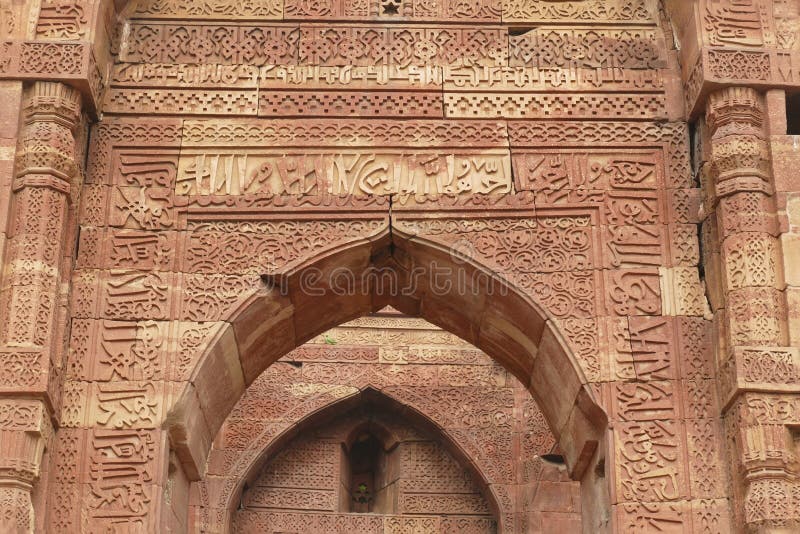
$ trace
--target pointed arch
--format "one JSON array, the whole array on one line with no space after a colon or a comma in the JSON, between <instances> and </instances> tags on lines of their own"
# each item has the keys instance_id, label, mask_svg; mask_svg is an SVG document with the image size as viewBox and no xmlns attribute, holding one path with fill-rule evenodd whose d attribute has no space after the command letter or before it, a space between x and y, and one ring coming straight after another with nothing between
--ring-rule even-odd
<instances>
[{"instance_id":1,"label":"pointed arch","mask_svg":"<svg viewBox=\"0 0 800 534\"><path fill-rule=\"evenodd\" d=\"M218 514L210 518L204 528L214 532L225 532L245 488L260 472L263 467L295 438L308 430L365 405L376 405L385 412L396 415L440 442L459 464L467 469L486 499L493 514L500 525L506 512L497 491L480 459L476 458L445 428L435 421L435 415L426 413L411 401L378 385L368 384L360 386L348 395L340 397L328 397L326 402L321 404L310 398L304 405L295 423L275 435L266 430L252 440L260 447L258 454L252 455L243 454L230 468L231 475L218 490L204 492L212 497L213 501L203 503L205 508ZM388 443L396 443L400 440L388 430L380 426L379 436ZM349 432L361 427L362 421L350 428Z\"/></svg>"},{"instance_id":2,"label":"pointed arch","mask_svg":"<svg viewBox=\"0 0 800 534\"><path fill-rule=\"evenodd\" d=\"M587 484L599 484L600 496L608 496L608 491L595 469L586 468L602 463L605 453L607 418L552 316L522 289L475 258L452 255L452 249L417 235L406 235L387 229L373 236L329 249L278 275L264 277L264 284L235 310L204 353L166 420L172 446L187 472L197 481L204 471L212 440L226 417L245 390L269 365L315 336L335 326L391 305L409 315L420 317L474 345L516 376L531 391L563 453L570 476ZM609 500L603 497L599 506L592 503L591 510L605 509Z\"/></svg>"}]
</instances>

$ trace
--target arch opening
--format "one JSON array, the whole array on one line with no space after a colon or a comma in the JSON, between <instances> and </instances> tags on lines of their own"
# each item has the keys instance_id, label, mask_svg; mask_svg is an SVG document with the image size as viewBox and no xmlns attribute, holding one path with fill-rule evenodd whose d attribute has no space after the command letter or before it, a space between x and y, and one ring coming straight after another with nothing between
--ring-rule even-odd
<instances>
[{"instance_id":1,"label":"arch opening","mask_svg":"<svg viewBox=\"0 0 800 534\"><path fill-rule=\"evenodd\" d=\"M454 255L450 249L421 237L387 231L375 236L322 254L283 273L264 277L265 285L244 302L220 330L197 365L189 384L166 419L172 447L191 478L200 479L212 441L230 410L247 387L266 368L299 345L337 325L390 306L410 316L419 317L467 341L490 356L523 383L534 397L557 441L570 477L593 489L584 510L608 510L609 490L595 468L605 457L607 419L563 337L555 320L519 287L470 256ZM584 524L599 524L591 519Z\"/></svg>"},{"instance_id":2,"label":"arch opening","mask_svg":"<svg viewBox=\"0 0 800 534\"><path fill-rule=\"evenodd\" d=\"M503 509L490 481L479 462L463 449L458 440L426 414L377 386L366 386L349 396L335 400L298 420L296 425L275 439L248 463L239 479L239 484L222 503L230 516L222 521L231 526L230 530L247 532L258 528L260 514L279 526L283 518L276 517L275 508L264 514L247 494L266 484L264 480L277 473L279 480L287 470L284 460L297 454L303 455L305 447L323 442L341 447L341 459L328 462L328 468L335 478L338 469L348 467L348 461L355 455L372 455L373 480L365 482L356 478L348 479L348 473L341 470L340 481L347 486L367 485L367 492L345 490L339 494L347 497L338 503L337 512L332 514L347 523L358 524L358 515L417 518L437 515L479 526L487 532L493 532L501 522ZM454 495L469 497L482 504L475 510L453 514L419 509L412 512L398 502L409 491L421 497L437 489L426 486L437 483L435 473L409 469L409 449L424 447L427 458L422 458L423 465L431 454L444 456L451 471L461 482L460 487L454 489ZM318 520L320 511L310 511L309 521ZM292 463L291 470L298 472L298 464ZM443 481L439 481L440 489L448 487ZM311 472L318 472L317 466L311 466ZM363 464L351 470L359 471ZM409 482L415 486L408 491Z\"/></svg>"}]
</instances>

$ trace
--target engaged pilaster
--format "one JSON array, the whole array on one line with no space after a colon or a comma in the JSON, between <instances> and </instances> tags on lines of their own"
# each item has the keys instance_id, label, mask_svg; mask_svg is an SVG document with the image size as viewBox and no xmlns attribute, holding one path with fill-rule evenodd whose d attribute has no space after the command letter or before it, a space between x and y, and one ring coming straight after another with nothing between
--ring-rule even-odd
<instances>
[{"instance_id":1,"label":"engaged pilaster","mask_svg":"<svg viewBox=\"0 0 800 534\"><path fill-rule=\"evenodd\" d=\"M30 88L24 104L24 123L20 133L12 191L12 211L5 256L6 260L0 279L0 502L10 507L7 516L12 518L11 525L2 525L3 532L33 532L34 525L32 490L41 473L43 452L51 435L51 417L57 404L61 348L63 344L63 314L58 312L63 300L61 278L65 262L65 246L68 222L67 213L71 183L78 176L75 155L76 144L74 134L81 112L80 94L62 83L36 82Z\"/></svg>"},{"instance_id":2,"label":"engaged pilaster","mask_svg":"<svg viewBox=\"0 0 800 534\"><path fill-rule=\"evenodd\" d=\"M800 355L797 349L788 346L787 315L779 247L772 173L765 124L765 109L762 95L752 88L732 87L710 94L706 117L711 137L709 196L715 211L719 250L722 297L716 316L718 331L718 373L726 430L732 443L729 456L733 459L734 490L744 503L744 509L737 511L748 532L771 532L776 528L796 527L800 520L796 498L798 465L793 449L788 406L795 400L785 394L799 392Z\"/></svg>"},{"instance_id":3,"label":"engaged pilaster","mask_svg":"<svg viewBox=\"0 0 800 534\"><path fill-rule=\"evenodd\" d=\"M60 274L62 266L70 183L76 173L74 132L80 113L80 94L62 83L37 82L32 86L24 108L24 126L21 132L13 190L12 213L7 250L7 259L2 282L2 312L4 319L0 325L0 341L5 362L14 361L18 371L5 377L2 388L17 393L47 393L48 373L53 350L62 341L54 338L60 290Z\"/></svg>"}]
</instances>

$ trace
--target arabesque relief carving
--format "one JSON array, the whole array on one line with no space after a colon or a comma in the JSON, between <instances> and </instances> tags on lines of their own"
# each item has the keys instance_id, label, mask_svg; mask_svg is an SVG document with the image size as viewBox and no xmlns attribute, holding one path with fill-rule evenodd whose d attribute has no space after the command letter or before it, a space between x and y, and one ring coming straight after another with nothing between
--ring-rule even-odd
<instances>
[{"instance_id":1,"label":"arabesque relief carving","mask_svg":"<svg viewBox=\"0 0 800 534\"><path fill-rule=\"evenodd\" d=\"M596 532L765 533L800 529L798 434L800 423L800 306L797 93L800 82L800 4L795 0L202 0L172 1L0 0L0 457L0 514L11 532L452 532L477 533Z\"/></svg>"}]
</instances>

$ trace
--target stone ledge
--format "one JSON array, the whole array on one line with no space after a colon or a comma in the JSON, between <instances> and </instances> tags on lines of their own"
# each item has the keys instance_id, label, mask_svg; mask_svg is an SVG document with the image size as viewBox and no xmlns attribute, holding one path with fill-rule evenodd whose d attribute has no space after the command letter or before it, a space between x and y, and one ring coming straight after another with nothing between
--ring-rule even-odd
<instances>
[{"instance_id":1,"label":"stone ledge","mask_svg":"<svg viewBox=\"0 0 800 534\"><path fill-rule=\"evenodd\" d=\"M92 50L92 45L87 42L50 42L28 41L0 41L0 80L8 79L27 81L45 80L62 82L74 87L82 93L86 110L95 117L100 113L100 105L105 82Z\"/></svg>"},{"instance_id":2,"label":"stone ledge","mask_svg":"<svg viewBox=\"0 0 800 534\"><path fill-rule=\"evenodd\" d=\"M800 349L791 347L754 346L752 347L734 347L728 358L720 367L719 379L720 397L722 401L722 413L726 412L740 394L750 392L777 393L800 393Z\"/></svg>"},{"instance_id":3,"label":"stone ledge","mask_svg":"<svg viewBox=\"0 0 800 534\"><path fill-rule=\"evenodd\" d=\"M796 51L773 49L743 50L738 48L704 47L698 56L685 82L685 93L687 117L692 120L703 113L705 100L709 93L730 86L739 85L764 89L778 87L800 87L800 54Z\"/></svg>"}]
</instances>

